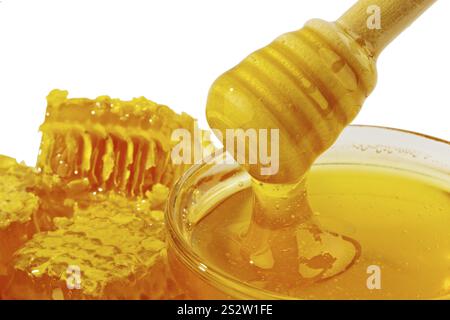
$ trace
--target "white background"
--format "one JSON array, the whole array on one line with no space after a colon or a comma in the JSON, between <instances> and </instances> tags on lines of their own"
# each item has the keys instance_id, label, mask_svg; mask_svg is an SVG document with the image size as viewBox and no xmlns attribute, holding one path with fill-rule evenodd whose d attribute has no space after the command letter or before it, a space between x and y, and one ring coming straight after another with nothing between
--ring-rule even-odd
<instances>
[{"instance_id":1,"label":"white background","mask_svg":"<svg viewBox=\"0 0 450 320\"><path fill-rule=\"evenodd\" d=\"M253 51L267 44L280 34L300 28L310 18L336 20L355 0L176 0L153 1L17 0L0 0L0 152L34 164L38 152L40 137L37 130L44 117L47 93L54 88L67 89L72 97L93 97L105 94L126 99L137 96L144 96L159 103L166 104L178 111L185 111L200 119L201 125L206 125L204 111L208 88L215 78ZM379 60L379 84L354 123L380 125L412 130L450 140L450 31L450 0L440 0L432 8L383 53Z\"/></svg>"}]
</instances>

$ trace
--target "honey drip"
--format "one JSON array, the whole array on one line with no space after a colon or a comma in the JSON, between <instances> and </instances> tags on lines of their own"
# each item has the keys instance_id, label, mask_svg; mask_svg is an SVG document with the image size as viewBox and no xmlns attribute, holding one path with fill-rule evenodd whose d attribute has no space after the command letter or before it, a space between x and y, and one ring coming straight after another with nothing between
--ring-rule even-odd
<instances>
[{"instance_id":1,"label":"honey drip","mask_svg":"<svg viewBox=\"0 0 450 320\"><path fill-rule=\"evenodd\" d=\"M275 277L287 277L301 286L332 277L345 271L358 258L360 249L357 242L347 237L343 237L336 233L324 230L314 218L315 214L310 207L306 190L305 182L303 179L300 183L291 185L272 185L254 181L252 189L254 193L253 212L252 221L243 242L243 254L249 258L249 263L263 270L270 270L271 275L276 275L271 281L284 281Z\"/></svg>"},{"instance_id":2,"label":"honey drip","mask_svg":"<svg viewBox=\"0 0 450 320\"><path fill-rule=\"evenodd\" d=\"M246 166L253 179L253 190L254 196L253 214L248 232L243 239L241 252L250 263L269 273L293 279L301 285L330 278L347 270L359 256L359 245L354 240L343 237L332 230L325 230L316 222L308 201L306 186L308 170L317 157L331 146L345 127L351 122L374 87L376 79L375 59L369 49L357 41L337 25L319 20L312 20L303 29L283 35L267 46L251 54L238 65L220 77L211 88L207 108L207 117L211 127L219 129L224 134L226 129L279 129L280 166L278 172L272 175L262 176L259 164ZM291 265L289 270L278 266Z\"/></svg>"}]
</instances>

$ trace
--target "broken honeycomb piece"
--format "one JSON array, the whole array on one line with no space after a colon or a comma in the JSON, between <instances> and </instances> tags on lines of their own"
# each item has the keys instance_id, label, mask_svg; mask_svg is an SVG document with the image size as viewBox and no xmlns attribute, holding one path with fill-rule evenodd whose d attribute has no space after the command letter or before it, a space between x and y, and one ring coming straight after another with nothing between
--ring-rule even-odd
<instances>
[{"instance_id":1,"label":"broken honeycomb piece","mask_svg":"<svg viewBox=\"0 0 450 320\"><path fill-rule=\"evenodd\" d=\"M195 125L195 120L185 113L179 115L166 106L157 104L142 97L127 102L105 96L99 97L94 100L81 98L69 99L67 91L53 90L47 98L48 105L45 121L40 129L43 134L37 167L45 173L57 175L63 179L72 180L88 179L91 190L112 190L133 196L142 195L158 182L171 187L188 165L172 165L170 157L170 152L175 143L171 138L173 130L183 128L193 132Z\"/></svg>"},{"instance_id":2,"label":"broken honeycomb piece","mask_svg":"<svg viewBox=\"0 0 450 320\"><path fill-rule=\"evenodd\" d=\"M0 155L0 289L7 277L7 266L15 250L21 245L35 232L40 229L37 214L39 207L39 199L33 193L28 192L28 188L34 185L36 176L32 169L17 163L14 159Z\"/></svg>"},{"instance_id":3,"label":"broken honeycomb piece","mask_svg":"<svg viewBox=\"0 0 450 320\"><path fill-rule=\"evenodd\" d=\"M26 299L150 299L173 298L179 294L167 271L165 258L166 246L165 241L164 214L161 210L168 196L168 189L161 185L155 185L151 192L147 192L147 196L132 200L114 193L97 194L97 200L85 209L76 207L73 218L55 218L56 230L37 234L15 254L14 265L14 276L3 294L5 298ZM80 272L74 274L73 270Z\"/></svg>"},{"instance_id":4,"label":"broken honeycomb piece","mask_svg":"<svg viewBox=\"0 0 450 320\"><path fill-rule=\"evenodd\" d=\"M67 185L63 183L58 177L40 173L36 169L17 163L15 159L0 155L0 293L7 280L7 272L13 253L36 233L49 230L54 227L53 217L70 217L73 213L73 208L75 200L81 203L90 201L87 191L82 192L75 192Z\"/></svg>"},{"instance_id":5,"label":"broken honeycomb piece","mask_svg":"<svg viewBox=\"0 0 450 320\"><path fill-rule=\"evenodd\" d=\"M39 200L32 194L26 191L36 183L36 174L32 169L17 163L14 159L0 155L0 173L1 177L0 182L0 231L10 226L14 222L23 223L30 221L32 216L33 212L37 210Z\"/></svg>"}]
</instances>

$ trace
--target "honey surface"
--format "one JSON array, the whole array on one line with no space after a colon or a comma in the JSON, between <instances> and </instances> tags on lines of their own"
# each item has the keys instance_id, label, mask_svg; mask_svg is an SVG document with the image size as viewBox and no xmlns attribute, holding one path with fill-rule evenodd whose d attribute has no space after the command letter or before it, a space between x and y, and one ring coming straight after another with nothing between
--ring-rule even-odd
<instances>
[{"instance_id":1,"label":"honey surface","mask_svg":"<svg viewBox=\"0 0 450 320\"><path fill-rule=\"evenodd\" d=\"M450 195L448 186L414 173L402 172L390 169L359 166L315 166L308 178L309 201L314 212L314 220L324 231L329 230L352 239L358 243L360 250L357 260L344 272L322 281L305 283L298 272L297 244L286 243L286 247L292 251L286 255L287 259L274 259L269 255L262 254L253 262L241 251L252 220L253 206L251 190L242 191L224 201L195 226L192 235L192 246L206 266L218 268L255 287L254 296L258 297L258 288L266 289L276 294L300 298L339 299L398 299L439 298L450 294L450 258L448 250L450 246ZM367 268L372 265L379 266L381 270L381 289L370 290L367 286L369 275Z\"/></svg>"}]
</instances>

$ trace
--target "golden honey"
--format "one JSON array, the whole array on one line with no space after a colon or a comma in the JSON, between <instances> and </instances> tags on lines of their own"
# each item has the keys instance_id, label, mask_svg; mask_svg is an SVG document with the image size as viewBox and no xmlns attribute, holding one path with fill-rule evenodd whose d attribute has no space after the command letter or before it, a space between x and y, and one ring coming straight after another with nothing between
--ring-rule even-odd
<instances>
[{"instance_id":1,"label":"golden honey","mask_svg":"<svg viewBox=\"0 0 450 320\"><path fill-rule=\"evenodd\" d=\"M124 101L105 96L94 99L68 99L68 92L57 90L50 92L45 122L41 127L43 137L36 170L18 164L10 158L0 158L0 297L12 299L146 299L183 298L448 298L450 290L449 182L446 168L442 179L427 174L427 167L411 171L403 161L394 166L339 162L316 166L308 173L315 160L335 142L339 135L357 114L376 82L376 59L383 48L435 1L421 0L413 2L379 0L379 6L387 11L384 30L368 31L362 13L370 1L361 0L334 24L313 19L301 30L283 35L268 46L252 54L214 83L208 100L207 117L212 128L222 132L228 129L280 129L280 170L271 176L260 175L261 164L244 165L252 177L245 179L236 171L226 175L203 172L203 190L196 184L186 185L189 174L174 188L175 182L191 164L171 164L172 132L178 128L194 131L194 120L186 114L178 115L167 107L142 98ZM163 211L169 191L173 187L168 214L171 271L177 279L176 284L166 266L166 230ZM186 188L192 193L186 200L182 194ZM174 218L182 223L175 227Z\"/></svg>"},{"instance_id":2,"label":"golden honey","mask_svg":"<svg viewBox=\"0 0 450 320\"><path fill-rule=\"evenodd\" d=\"M224 215L210 213L211 218L218 215L225 230L207 229L199 233L209 235L228 234L223 243L215 243L215 252L220 253L226 252L228 261L235 266L237 272L248 273L243 276L245 282L251 280L271 292L279 292L283 295L302 297L292 292L302 292L304 288L334 279L356 268L362 256L360 241L337 228L326 228L320 221L308 195L309 176L308 171L319 156L333 145L343 130L356 116L365 100L375 87L377 58L382 49L432 4L433 0L423 0L408 4L403 1L380 1L376 7L385 14L386 29L369 28L365 17L361 18L363 8L367 9L368 1L363 0L358 2L338 20L330 23L320 20L310 20L302 29L282 35L267 46L252 53L236 66L219 77L212 86L209 94L206 113L210 125L220 137L230 130L279 130L279 170L270 174L264 174L259 163L245 163L244 167L252 177L249 208L234 208L236 204L245 203L244 199L227 200L222 210L238 215L228 223L240 230L231 230L229 225L223 222ZM399 291L385 290L386 297L399 295ZM213 243L213 238L199 240L200 245ZM246 214L247 226L240 220L243 210ZM402 184L381 176L389 184ZM248 147L246 151L250 154L258 152ZM347 280L346 285L351 287L356 285ZM233 154L233 149L225 146ZM345 287L343 291L352 292ZM199 249L204 254L206 249ZM364 189L364 184L358 187Z\"/></svg>"},{"instance_id":3,"label":"golden honey","mask_svg":"<svg viewBox=\"0 0 450 320\"><path fill-rule=\"evenodd\" d=\"M317 157L331 146L345 127L350 123L359 111L365 99L373 90L376 80L376 59L367 46L358 42L337 23L330 23L320 20L311 20L300 30L282 35L267 46L251 54L238 65L219 77L210 90L207 108L207 118L211 127L219 129L222 134L231 129L279 129L279 170L269 175L261 175L260 164L244 166L253 177L253 208L252 221L243 241L247 246L240 249L250 261L265 260L264 265L275 273L299 277L297 285L302 285L332 277L348 269L358 256L358 244L333 230L325 231L313 218L313 212L306 197L305 174ZM282 261L293 266L289 271L278 267ZM298 263L287 263L298 259Z\"/></svg>"},{"instance_id":4,"label":"golden honey","mask_svg":"<svg viewBox=\"0 0 450 320\"><path fill-rule=\"evenodd\" d=\"M450 171L448 161L450 153L447 143L393 130L371 127L349 127L334 147L322 156L306 176L304 201L308 203L311 213L310 222L324 234L338 237L321 237L320 241L311 240L311 233L303 232L305 224L296 224L294 229L286 225L286 232L277 224L258 231L263 247L256 247L252 256L248 254L250 232L255 224L253 179L238 167L204 166L191 170L181 182L175 198L169 200L168 225L171 239L179 239L182 243L169 241L169 258L175 277L189 296L195 298L290 299L448 299L450 292L450 234L448 227L450 220ZM350 254L351 261L336 272L327 275L327 263L332 266ZM303 257L308 256L312 258L305 267Z\"/></svg>"},{"instance_id":5,"label":"golden honey","mask_svg":"<svg viewBox=\"0 0 450 320\"><path fill-rule=\"evenodd\" d=\"M238 192L221 203L196 225L191 236L192 249L209 267L217 267L239 280L255 287L253 294L257 297L259 288L284 296L306 299L426 299L443 297L450 294L450 255L450 233L448 229L450 222L450 186L417 175L386 169L380 169L361 166L317 166L310 174L308 182L309 199L315 213L314 220L325 230L336 232L357 242L360 251L357 259L345 272L315 283L303 283L299 269L299 261L290 244L285 244L287 252L283 259L275 260L279 265L275 267L272 255L261 253L254 262L241 253L251 221L252 209L252 194L250 189ZM367 285L370 275L369 266L378 266L381 270L381 288L371 290Z\"/></svg>"}]
</instances>

